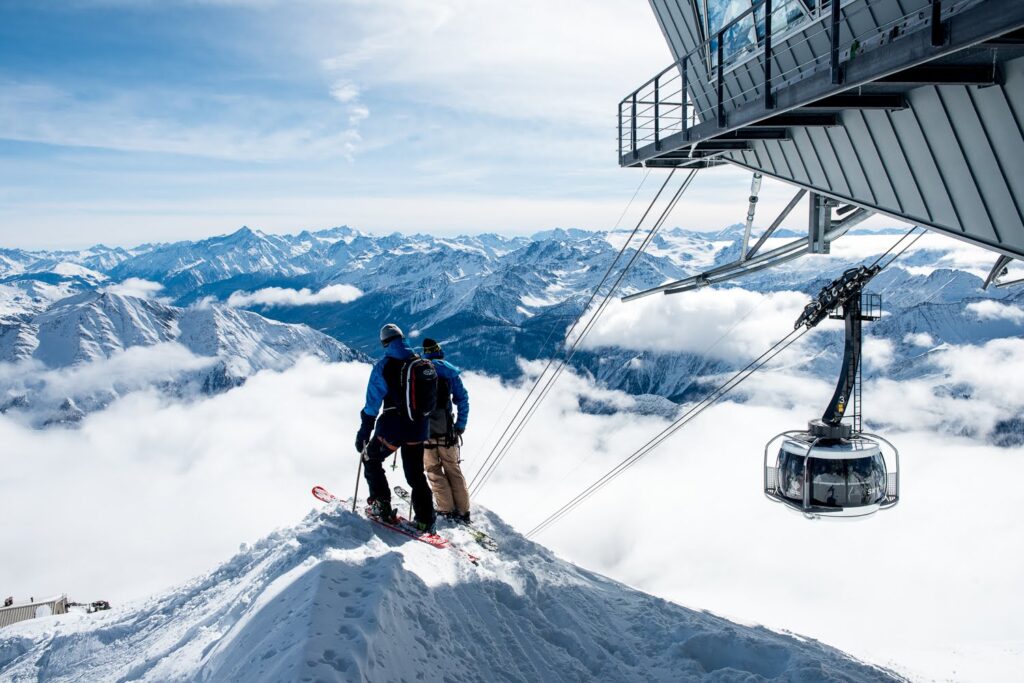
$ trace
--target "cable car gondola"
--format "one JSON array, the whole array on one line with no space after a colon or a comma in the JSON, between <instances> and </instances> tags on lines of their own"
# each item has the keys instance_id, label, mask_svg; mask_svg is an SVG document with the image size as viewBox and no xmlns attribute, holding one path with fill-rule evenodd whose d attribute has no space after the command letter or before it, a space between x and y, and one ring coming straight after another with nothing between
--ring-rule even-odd
<instances>
[{"instance_id":1,"label":"cable car gondola","mask_svg":"<svg viewBox=\"0 0 1024 683\"><path fill-rule=\"evenodd\" d=\"M899 451L885 438L861 431L860 370L862 334L862 321L880 318L881 301L878 295L862 295L863 286L880 270L877 266L848 269L839 279L823 288L816 300L806 306L793 328L815 326L827 317L844 320L846 333L842 369L833 397L821 419L810 421L806 430L787 431L773 437L766 445L764 455L764 493L770 500L780 502L810 518L829 517L860 517L894 506L899 500ZM851 415L845 415L851 403L855 406ZM844 417L852 418L852 422L843 422ZM774 447L781 439L777 452Z\"/></svg>"}]
</instances>

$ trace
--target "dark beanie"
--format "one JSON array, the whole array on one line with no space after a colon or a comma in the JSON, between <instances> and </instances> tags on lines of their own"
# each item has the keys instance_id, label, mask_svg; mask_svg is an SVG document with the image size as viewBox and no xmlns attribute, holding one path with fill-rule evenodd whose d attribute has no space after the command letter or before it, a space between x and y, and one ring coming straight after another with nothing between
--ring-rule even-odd
<instances>
[{"instance_id":1,"label":"dark beanie","mask_svg":"<svg viewBox=\"0 0 1024 683\"><path fill-rule=\"evenodd\" d=\"M438 342L430 338L424 338L422 346L425 355L432 357L443 358L443 350Z\"/></svg>"},{"instance_id":2,"label":"dark beanie","mask_svg":"<svg viewBox=\"0 0 1024 683\"><path fill-rule=\"evenodd\" d=\"M396 324L390 323L382 327L380 333L380 341L385 347L391 341L398 338L403 338L404 336L400 328Z\"/></svg>"}]
</instances>

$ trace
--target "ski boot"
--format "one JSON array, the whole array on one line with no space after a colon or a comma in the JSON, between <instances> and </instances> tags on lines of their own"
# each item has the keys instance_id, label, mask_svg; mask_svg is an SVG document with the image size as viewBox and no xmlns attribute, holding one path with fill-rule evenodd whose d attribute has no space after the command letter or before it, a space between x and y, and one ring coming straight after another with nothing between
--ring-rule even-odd
<instances>
[{"instance_id":1,"label":"ski boot","mask_svg":"<svg viewBox=\"0 0 1024 683\"><path fill-rule=\"evenodd\" d=\"M416 520L412 523L418 532L425 534L430 534L432 535L436 533L436 521L432 521L428 522L423 520Z\"/></svg>"},{"instance_id":2,"label":"ski boot","mask_svg":"<svg viewBox=\"0 0 1024 683\"><path fill-rule=\"evenodd\" d=\"M391 507L390 500L379 500L371 498L367 501L369 505L369 511L371 515L388 524L397 524L399 519L397 510Z\"/></svg>"}]
</instances>

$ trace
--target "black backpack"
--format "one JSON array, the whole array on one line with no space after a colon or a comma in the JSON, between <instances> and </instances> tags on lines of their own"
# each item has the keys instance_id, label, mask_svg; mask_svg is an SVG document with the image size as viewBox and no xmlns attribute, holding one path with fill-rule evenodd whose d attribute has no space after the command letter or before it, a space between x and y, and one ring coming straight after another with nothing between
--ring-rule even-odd
<instances>
[{"instance_id":1,"label":"black backpack","mask_svg":"<svg viewBox=\"0 0 1024 683\"><path fill-rule=\"evenodd\" d=\"M417 421L427 418L435 410L437 403L437 391L438 375L432 362L415 355L402 364L400 379L402 395L402 403L406 416L413 421Z\"/></svg>"},{"instance_id":2,"label":"black backpack","mask_svg":"<svg viewBox=\"0 0 1024 683\"><path fill-rule=\"evenodd\" d=\"M439 375L437 385L437 396L435 409L430 415L430 437L443 437L450 442L454 429L452 412L450 408L451 387L448 381Z\"/></svg>"}]
</instances>

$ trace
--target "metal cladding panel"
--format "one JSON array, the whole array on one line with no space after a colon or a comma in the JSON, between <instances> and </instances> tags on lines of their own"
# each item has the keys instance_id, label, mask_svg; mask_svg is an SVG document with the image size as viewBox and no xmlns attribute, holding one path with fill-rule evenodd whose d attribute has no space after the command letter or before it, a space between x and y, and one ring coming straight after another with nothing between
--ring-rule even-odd
<instances>
[{"instance_id":1,"label":"metal cladding panel","mask_svg":"<svg viewBox=\"0 0 1024 683\"><path fill-rule=\"evenodd\" d=\"M698 26L698 21L689 0L651 0L652 8L676 61L680 59L704 41ZM704 87L691 87L689 93L699 113L709 112L713 106L715 94L713 88L707 85L709 76L706 64L702 59L692 60L689 66L689 79L693 82L689 85L704 84Z\"/></svg>"},{"instance_id":2,"label":"metal cladding panel","mask_svg":"<svg viewBox=\"0 0 1024 683\"><path fill-rule=\"evenodd\" d=\"M909 164L901 150L901 145L890 122L887 111L854 111L850 116L843 119L853 139L870 141L870 145L862 147L860 157L867 168L879 205L897 206L901 215L907 212L917 215L929 215L919 189L911 176Z\"/></svg>"},{"instance_id":3,"label":"metal cladding panel","mask_svg":"<svg viewBox=\"0 0 1024 683\"><path fill-rule=\"evenodd\" d=\"M791 128L789 140L754 141L751 151L728 153L726 159L826 194L912 222L929 226L1012 255L1024 255L1024 57L1003 63L1003 82L992 86L926 85L907 92L908 108L900 110L845 110L840 116L840 126L825 128Z\"/></svg>"}]
</instances>

